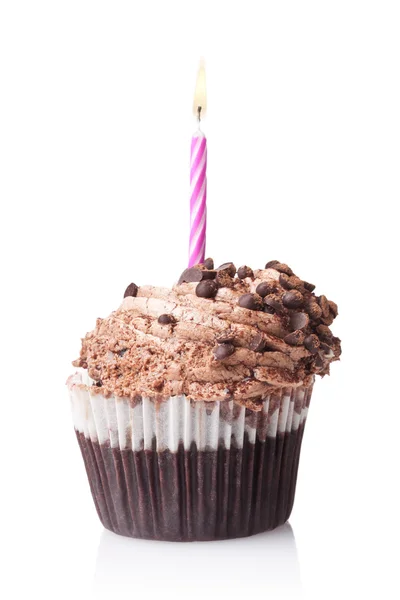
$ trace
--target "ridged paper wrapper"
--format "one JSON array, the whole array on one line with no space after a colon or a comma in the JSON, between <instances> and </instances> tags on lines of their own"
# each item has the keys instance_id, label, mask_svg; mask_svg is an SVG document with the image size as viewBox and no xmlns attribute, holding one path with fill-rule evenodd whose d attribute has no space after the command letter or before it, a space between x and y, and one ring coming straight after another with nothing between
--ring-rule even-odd
<instances>
[{"instance_id":1,"label":"ridged paper wrapper","mask_svg":"<svg viewBox=\"0 0 400 600\"><path fill-rule=\"evenodd\" d=\"M272 529L284 523L289 517L293 506L302 438L313 386L277 389L263 398L261 411L253 411L231 400L213 402L189 399L185 395L159 399L138 396L133 399L112 396L104 397L83 372L71 376L68 381L75 430L84 461L94 502L101 521L106 528L118 534L140 538L181 541L226 539L246 536Z\"/></svg>"}]
</instances>

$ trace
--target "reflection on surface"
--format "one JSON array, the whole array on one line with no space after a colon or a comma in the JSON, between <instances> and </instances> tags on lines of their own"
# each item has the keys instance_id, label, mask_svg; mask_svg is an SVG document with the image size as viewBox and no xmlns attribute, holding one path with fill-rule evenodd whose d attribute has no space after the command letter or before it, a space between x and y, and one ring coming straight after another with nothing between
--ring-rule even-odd
<instances>
[{"instance_id":1,"label":"reflection on surface","mask_svg":"<svg viewBox=\"0 0 400 600\"><path fill-rule=\"evenodd\" d=\"M294 535L291 526L287 523L276 530L251 537L225 541L180 543L139 540L125 538L104 530L101 535L97 558L94 582L94 598L115 598L115 594L124 594L126 598L133 598L140 594L147 598L205 598L212 600L222 594L256 593L266 595L272 591L279 592L281 598L298 598L301 594L300 574Z\"/></svg>"}]
</instances>

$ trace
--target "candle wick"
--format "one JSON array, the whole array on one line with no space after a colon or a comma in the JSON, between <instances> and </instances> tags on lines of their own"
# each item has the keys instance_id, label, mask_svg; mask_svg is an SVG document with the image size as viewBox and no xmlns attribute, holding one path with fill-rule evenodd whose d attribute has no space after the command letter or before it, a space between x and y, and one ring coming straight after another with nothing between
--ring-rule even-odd
<instances>
[{"instance_id":1,"label":"candle wick","mask_svg":"<svg viewBox=\"0 0 400 600\"><path fill-rule=\"evenodd\" d=\"M201 114L202 108L203 107L199 106L197 108L197 115L198 127L198 131L201 132Z\"/></svg>"}]
</instances>

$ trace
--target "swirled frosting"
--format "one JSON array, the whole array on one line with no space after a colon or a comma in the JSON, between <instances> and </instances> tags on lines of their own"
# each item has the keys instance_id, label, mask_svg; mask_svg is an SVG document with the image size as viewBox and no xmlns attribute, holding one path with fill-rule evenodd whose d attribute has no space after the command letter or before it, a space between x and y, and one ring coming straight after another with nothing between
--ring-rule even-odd
<instances>
[{"instance_id":1,"label":"swirled frosting","mask_svg":"<svg viewBox=\"0 0 400 600\"><path fill-rule=\"evenodd\" d=\"M228 265L216 270L199 265L196 278L182 276L180 282L171 289L149 286L131 287L133 295L125 297L120 307L107 318L97 320L95 329L83 338L80 358L72 364L87 369L95 390L106 396L112 395L133 398L139 395L160 398L183 394L195 400L234 400L256 410L261 406L262 398L275 388L294 387L311 384L315 374L326 375L329 371L329 364L340 357L340 340L332 335L329 326L337 314L337 307L324 296L317 297L312 291L314 287L296 277L288 266L273 260L265 269L255 271L242 267L238 272L242 278L233 275L237 270ZM214 285L214 297L199 297L199 282L203 278Z\"/></svg>"}]
</instances>

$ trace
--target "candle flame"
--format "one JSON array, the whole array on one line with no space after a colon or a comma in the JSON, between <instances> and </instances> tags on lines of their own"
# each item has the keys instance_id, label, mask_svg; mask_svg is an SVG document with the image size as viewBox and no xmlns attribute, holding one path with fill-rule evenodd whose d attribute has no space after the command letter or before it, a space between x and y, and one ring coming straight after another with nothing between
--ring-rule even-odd
<instances>
[{"instance_id":1,"label":"candle flame","mask_svg":"<svg viewBox=\"0 0 400 600\"><path fill-rule=\"evenodd\" d=\"M193 104L193 113L199 121L205 116L207 108L206 88L205 65L203 59L200 63L198 71Z\"/></svg>"}]
</instances>

